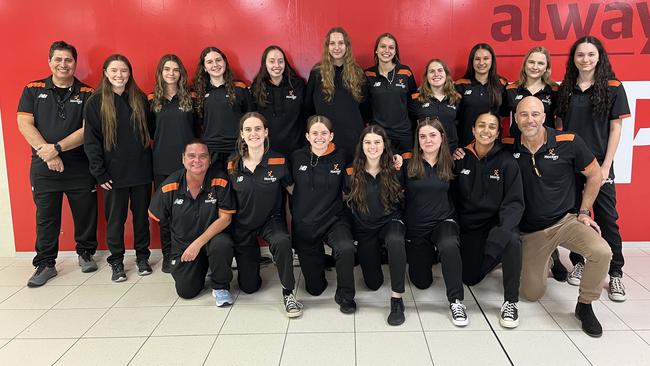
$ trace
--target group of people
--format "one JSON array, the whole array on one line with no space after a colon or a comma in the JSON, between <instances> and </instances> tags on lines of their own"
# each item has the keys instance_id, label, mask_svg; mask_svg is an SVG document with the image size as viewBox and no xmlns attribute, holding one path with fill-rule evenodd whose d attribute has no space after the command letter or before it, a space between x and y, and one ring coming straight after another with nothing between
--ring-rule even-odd
<instances>
[{"instance_id":1,"label":"group of people","mask_svg":"<svg viewBox=\"0 0 650 366\"><path fill-rule=\"evenodd\" d=\"M261 288L259 239L267 242L278 272L287 317L301 316L304 307L296 298L292 253L297 253L307 293L318 296L327 288L326 266L335 266L337 281L335 300L344 314L356 312L354 266L359 263L366 287L377 291L384 282L382 263L388 263L391 286L389 325L400 325L405 321L403 300L406 270L413 285L424 290L433 284L432 266L440 261L452 322L459 327L469 324L462 284L475 285L502 263L504 300L498 316L504 328L519 326L519 296L533 301L544 295L549 269L557 280L581 286L575 313L587 335L600 336L603 332L590 304L600 296L602 280L609 270L609 298L624 302L623 261L612 166L623 119L630 115L624 88L615 76L601 41L589 35L573 43L561 87L550 79L550 54L544 47L535 47L525 55L518 80L509 83L497 73L497 56L488 44L480 43L471 48L464 77L453 82L450 69L441 58L428 61L419 88L410 68L401 62L397 40L391 33L380 34L375 43L375 65L364 71L355 61L349 36L343 28L333 28L325 35L321 61L313 68L306 83L297 75L280 46L267 46L251 87L237 80L224 52L212 46L201 51L192 85L182 61L175 55L163 55L156 70L154 92L147 97L137 86L129 60L118 53L106 58L100 83L95 90L75 79L76 48L62 41L52 43L49 58L52 76L26 85L18 109L18 126L33 150L30 178L37 211L36 269L27 286L39 287L55 276L63 192L68 197L74 221L79 264L83 272L95 271L97 204L96 187L102 188L112 281L124 281L124 224L131 208L138 275L151 274L148 216L160 224L163 270L172 274L179 297L193 298L203 290L207 274L217 306L231 305L232 259L236 260L239 289L250 294ZM572 272L563 266L556 251L559 244L571 250ZM332 248L332 262L326 259L324 243ZM500 131L504 119L510 122L509 131Z\"/></svg>"}]
</instances>

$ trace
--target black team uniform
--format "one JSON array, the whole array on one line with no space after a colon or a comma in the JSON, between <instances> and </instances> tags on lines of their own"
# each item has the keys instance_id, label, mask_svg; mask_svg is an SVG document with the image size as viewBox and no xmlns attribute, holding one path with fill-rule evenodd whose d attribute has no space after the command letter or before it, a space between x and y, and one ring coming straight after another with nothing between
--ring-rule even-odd
<instances>
[{"instance_id":1,"label":"black team uniform","mask_svg":"<svg viewBox=\"0 0 650 366\"><path fill-rule=\"evenodd\" d=\"M217 220L220 212L235 214L235 203L232 196L230 184L224 174L211 167L206 174L203 185L196 198L193 198L187 186L185 169L179 170L169 176L161 185L154 195L149 210L149 216L162 224L167 222L171 230L172 247L171 245L172 273L177 293L180 297L188 299L197 296L204 287L207 272L210 268L210 283L212 288L216 290L221 289L229 290L232 274L233 243L229 235L224 232L218 233L200 250L194 261L182 262L180 258L189 245L198 237L205 232L212 223Z\"/></svg>"},{"instance_id":2,"label":"black team uniform","mask_svg":"<svg viewBox=\"0 0 650 366\"><path fill-rule=\"evenodd\" d=\"M454 171L456 178L452 184L452 188L459 217L461 252L464 283L471 286L478 284L498 263L503 262L503 276L504 300L514 303L518 302L519 283L521 270L521 244L518 225L524 212L524 199L522 183L519 167L509 151L497 142L484 158L478 159L472 143L464 148L466 154L463 159L455 161Z\"/></svg>"},{"instance_id":3,"label":"black team uniform","mask_svg":"<svg viewBox=\"0 0 650 366\"><path fill-rule=\"evenodd\" d=\"M288 157L291 153L304 145L305 127L306 116L303 114L303 110L305 91L305 82L299 78L294 78L290 79L286 75L278 86L266 81L267 95L267 104L262 106L254 100L257 111L265 117L268 126L269 134L270 149Z\"/></svg>"},{"instance_id":4,"label":"black team uniform","mask_svg":"<svg viewBox=\"0 0 650 366\"><path fill-rule=\"evenodd\" d=\"M472 129L477 118L481 114L490 111L498 114L501 105L492 105L487 84L483 84L475 79L458 79L455 84L456 90L463 96L458 107L458 134L459 142L458 146L466 146L474 140ZM502 94L506 84L507 80L500 78L500 83L501 89L498 93Z\"/></svg>"},{"instance_id":5,"label":"black team uniform","mask_svg":"<svg viewBox=\"0 0 650 366\"><path fill-rule=\"evenodd\" d=\"M95 182L88 169L88 160L83 150L83 145L73 149L58 153L64 164L64 171L60 173L50 170L33 148L30 169L30 181L36 209L36 241L35 245L36 255L33 260L34 267L44 266L54 267L59 247L59 237L63 194L65 193L69 203L74 223L76 251L79 255L94 254L97 247L96 231L97 223L97 200ZM83 109L93 90L75 78L70 88L59 88L54 85L51 77L31 82L25 86L18 105L18 114L34 117L34 125L47 143L57 143L83 126Z\"/></svg>"},{"instance_id":6,"label":"black team uniform","mask_svg":"<svg viewBox=\"0 0 650 366\"><path fill-rule=\"evenodd\" d=\"M331 142L326 153L319 157L313 154L308 146L294 152L291 158L291 171L295 184L291 200L293 209L292 233L294 246L298 254L307 292L315 296L320 295L326 288L328 284L325 277L325 255L323 241L331 247L336 264L337 286L335 299L343 312L354 312L356 308L354 301L355 290L353 273L355 250L348 217L345 212L342 196L345 162L343 154Z\"/></svg>"},{"instance_id":7,"label":"black team uniform","mask_svg":"<svg viewBox=\"0 0 650 366\"><path fill-rule=\"evenodd\" d=\"M577 133L595 156L599 164L603 163L607 149L607 145L609 137L610 121L630 117L630 111L625 90L621 82L617 80L608 80L608 92L609 96L607 114L595 119L592 114L593 106L591 99L593 92L593 86L583 91L576 85L571 93L568 110L564 116L557 116L562 119L564 130ZM609 276L622 277L623 273L622 269L624 262L621 237L617 221L619 217L616 207L616 194L614 180L614 165L612 164L608 177L602 177L606 181L601 187L598 195L593 204L594 219L600 227L603 237L609 245L613 254L609 269ZM570 258L573 264L584 263L584 258L576 253L571 253ZM584 178L580 179L584 185Z\"/></svg>"},{"instance_id":8,"label":"black team uniform","mask_svg":"<svg viewBox=\"0 0 650 366\"><path fill-rule=\"evenodd\" d=\"M558 87L546 84L544 88L533 94L524 86L519 84L517 81L507 85L504 91L502 104L500 108L500 114L501 116L510 118L510 123L509 136L516 137L520 136L520 131L516 123L514 118L517 106L522 99L528 96L533 96L541 100L543 104L546 117L544 124L546 127L555 128L555 110L557 106L557 97Z\"/></svg>"},{"instance_id":9,"label":"black team uniform","mask_svg":"<svg viewBox=\"0 0 650 366\"><path fill-rule=\"evenodd\" d=\"M361 131L364 127L361 106L359 102L355 100L350 92L343 84L343 66L334 66L334 94L332 102L325 101L322 89L322 84L320 68L317 67L312 70L309 77L305 99L305 114L308 118L313 115L322 115L328 118L333 123L334 142L345 158L342 162L341 170L348 164L352 162L356 146L359 140ZM364 82L362 93L365 97L367 94L367 84Z\"/></svg>"},{"instance_id":10,"label":"black team uniform","mask_svg":"<svg viewBox=\"0 0 650 366\"><path fill-rule=\"evenodd\" d=\"M247 293L254 293L260 288L262 280L259 274L260 264L260 249L257 238L261 237L269 243L270 250L277 267L278 273L283 289L283 295L291 294L295 286L295 280L293 272L293 258L292 245L282 213L283 195L283 189L293 184L289 164L282 155L272 151L267 151L253 172L244 166L243 160L239 162L237 174L230 172L228 176L237 203L237 212L234 216L230 231L235 244L234 251L238 269L238 280L240 289ZM231 159L228 163L230 169L234 163Z\"/></svg>"},{"instance_id":11,"label":"black team uniform","mask_svg":"<svg viewBox=\"0 0 650 366\"><path fill-rule=\"evenodd\" d=\"M377 65L370 68L365 71L368 83L368 101L371 114L370 121L379 125L385 129L391 142L394 152L401 153L412 150L413 144L413 121L409 118L408 105L411 95L417 91L416 82L409 67L398 63L388 74L388 78L381 75Z\"/></svg>"},{"instance_id":12,"label":"black team uniform","mask_svg":"<svg viewBox=\"0 0 650 366\"><path fill-rule=\"evenodd\" d=\"M149 246L150 242L149 223L147 211L150 200L152 176L152 154L149 146L143 146L140 135L131 118L132 110L128 102L128 95L126 91L120 95L113 93L113 101L115 105L117 137L116 144L108 151L104 150L101 115L101 96L95 93L89 100L84 112L85 123L84 136L84 148L90 164L90 171L99 185L111 181L112 189L103 191L105 216L107 221L107 244L111 254L106 258L110 265L122 265L125 251L124 236L124 226L129 208L129 201L133 219L134 243L136 262L147 261L150 255ZM147 106L146 96L142 95L143 106ZM152 119L147 112L147 118L149 125ZM152 131L150 124L148 132Z\"/></svg>"},{"instance_id":13,"label":"black team uniform","mask_svg":"<svg viewBox=\"0 0 650 366\"><path fill-rule=\"evenodd\" d=\"M202 138L208 146L211 158L211 164L216 164L223 170L225 170L227 159L235 150L236 141L239 135L239 121L244 114L253 110L253 106L250 93L245 84L241 82L234 82L233 85L235 92L235 101L231 104L225 85L216 87L209 83L205 96L201 120L203 131Z\"/></svg>"},{"instance_id":14,"label":"black team uniform","mask_svg":"<svg viewBox=\"0 0 650 366\"><path fill-rule=\"evenodd\" d=\"M153 164L153 172L154 190L158 189L163 181L172 173L182 168L182 155L185 145L196 138L200 129L199 122L193 108L188 111L180 110L180 98L176 95L170 100L164 98L159 112L153 112L153 94L149 94L148 98L154 123ZM164 260L163 267L169 262L170 257L171 239L169 226L162 223L160 227L161 248Z\"/></svg>"},{"instance_id":15,"label":"black team uniform","mask_svg":"<svg viewBox=\"0 0 650 366\"><path fill-rule=\"evenodd\" d=\"M458 146L458 133L457 129L458 123L458 105L451 104L450 99L446 97L441 101L434 97L428 99L424 102L419 101L420 93L413 93L409 102L409 115L416 124L418 120L426 118L437 118L441 122L447 137L447 141L451 152L455 151Z\"/></svg>"}]
</instances>

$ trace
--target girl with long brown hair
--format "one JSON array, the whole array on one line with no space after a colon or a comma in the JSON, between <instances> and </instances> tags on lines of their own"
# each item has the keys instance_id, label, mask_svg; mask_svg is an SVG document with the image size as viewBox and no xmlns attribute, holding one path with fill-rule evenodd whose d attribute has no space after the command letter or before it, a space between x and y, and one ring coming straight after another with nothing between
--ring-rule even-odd
<instances>
[{"instance_id":1,"label":"girl with long brown hair","mask_svg":"<svg viewBox=\"0 0 650 366\"><path fill-rule=\"evenodd\" d=\"M374 292L380 288L384 280L381 265L381 247L385 245L387 250L392 292L390 302L390 313L387 320L390 325L399 325L405 322L402 295L405 290L404 280L406 267L406 255L404 238L405 226L401 219L401 212L403 196L402 190L394 164L389 140L384 129L377 125L371 125L363 129L352 166L346 170L346 181L347 203L351 210L353 219L353 234L358 243L357 251L366 286Z\"/></svg>"},{"instance_id":2,"label":"girl with long brown hair","mask_svg":"<svg viewBox=\"0 0 650 366\"><path fill-rule=\"evenodd\" d=\"M150 237L149 233L148 208L150 199L152 175L152 156L150 146L151 117L149 115L146 97L135 82L130 62L124 55L115 54L108 57L102 66L103 72L102 78L95 92L91 97L85 110L84 148L89 160L91 173L104 191L104 206L107 223L107 244L111 253L107 259L112 268L112 281L121 282L127 279L123 263L125 250L124 239L124 226L130 205L133 219L134 245L138 275L149 275L152 271L148 261L150 255L149 246Z\"/></svg>"}]
</instances>

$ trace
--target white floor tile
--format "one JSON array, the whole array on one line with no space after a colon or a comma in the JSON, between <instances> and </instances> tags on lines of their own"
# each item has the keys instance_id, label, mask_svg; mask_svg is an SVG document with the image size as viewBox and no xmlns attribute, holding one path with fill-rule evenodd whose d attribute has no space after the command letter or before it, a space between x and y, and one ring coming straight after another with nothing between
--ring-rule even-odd
<instances>
[{"instance_id":1,"label":"white floor tile","mask_svg":"<svg viewBox=\"0 0 650 366\"><path fill-rule=\"evenodd\" d=\"M637 335L643 339L649 346L650 344L650 331L636 331Z\"/></svg>"},{"instance_id":2,"label":"white floor tile","mask_svg":"<svg viewBox=\"0 0 650 366\"><path fill-rule=\"evenodd\" d=\"M648 309L650 309L650 300L629 300L622 303L604 302L605 305L616 314L619 318L625 322L625 324L634 330L650 330L650 316L648 316Z\"/></svg>"},{"instance_id":3,"label":"white floor tile","mask_svg":"<svg viewBox=\"0 0 650 366\"><path fill-rule=\"evenodd\" d=\"M632 331L604 331L601 338L592 338L580 331L568 331L567 334L587 358L594 366L624 365L629 366L639 366L650 365L650 346Z\"/></svg>"},{"instance_id":4,"label":"white floor tile","mask_svg":"<svg viewBox=\"0 0 650 366\"><path fill-rule=\"evenodd\" d=\"M6 344L12 340L10 339L4 339L0 338L0 348L1 348Z\"/></svg>"},{"instance_id":5,"label":"white floor tile","mask_svg":"<svg viewBox=\"0 0 650 366\"><path fill-rule=\"evenodd\" d=\"M75 308L108 308L114 305L133 285L131 284L109 285L87 285L85 284L75 289L71 294L55 305L54 309Z\"/></svg>"},{"instance_id":6,"label":"white floor tile","mask_svg":"<svg viewBox=\"0 0 650 366\"><path fill-rule=\"evenodd\" d=\"M133 338L87 338L79 339L59 360L55 365L58 366L75 366L84 365L107 366L116 366L127 365L145 341L146 337Z\"/></svg>"},{"instance_id":7,"label":"white floor tile","mask_svg":"<svg viewBox=\"0 0 650 366\"><path fill-rule=\"evenodd\" d=\"M23 288L23 286L0 286L0 303L2 302ZM0 274L1 276L1 271Z\"/></svg>"},{"instance_id":8,"label":"white floor tile","mask_svg":"<svg viewBox=\"0 0 650 366\"><path fill-rule=\"evenodd\" d=\"M43 315L47 310L0 310L0 338L13 338L21 332L37 319Z\"/></svg>"},{"instance_id":9,"label":"white floor tile","mask_svg":"<svg viewBox=\"0 0 650 366\"><path fill-rule=\"evenodd\" d=\"M579 350L566 335L563 331L540 331L512 332L505 330L498 330L497 334L508 354L515 365L538 366L544 365L553 366L557 366L560 359L562 365L590 365L587 359L583 356Z\"/></svg>"},{"instance_id":10,"label":"white floor tile","mask_svg":"<svg viewBox=\"0 0 650 366\"><path fill-rule=\"evenodd\" d=\"M478 284L470 287L479 302L486 300L501 301L502 303L504 298L503 281L500 269L497 273L492 273L487 276ZM466 297L470 295L466 293Z\"/></svg>"},{"instance_id":11,"label":"white floor tile","mask_svg":"<svg viewBox=\"0 0 650 366\"><path fill-rule=\"evenodd\" d=\"M150 259L150 264L152 267L153 271L150 275L142 276L138 283L169 283L173 284L174 280L171 274L162 272L162 256L158 257L153 257L153 255Z\"/></svg>"},{"instance_id":12,"label":"white floor tile","mask_svg":"<svg viewBox=\"0 0 650 366\"><path fill-rule=\"evenodd\" d=\"M221 334L252 334L275 333L286 333L289 321L285 314L283 305L268 305L264 304L258 305L239 305L235 304L232 308L221 331Z\"/></svg>"},{"instance_id":13,"label":"white floor tile","mask_svg":"<svg viewBox=\"0 0 650 366\"><path fill-rule=\"evenodd\" d=\"M472 301L463 301L467 308L467 313L469 320L469 324L464 327L457 327L452 323L449 305L447 301L442 302L416 301L417 308L424 331L447 330L488 330L489 326L479 309L476 303Z\"/></svg>"},{"instance_id":14,"label":"white floor tile","mask_svg":"<svg viewBox=\"0 0 650 366\"><path fill-rule=\"evenodd\" d=\"M355 321L355 328L356 332L368 332L389 331L393 332L406 331L422 331L422 326L414 302L404 302L405 308L405 322L399 326L392 326L387 323L387 318L390 312L390 304L387 300L385 303L367 303L359 304L354 317Z\"/></svg>"},{"instance_id":15,"label":"white floor tile","mask_svg":"<svg viewBox=\"0 0 650 366\"><path fill-rule=\"evenodd\" d=\"M149 336L169 309L164 307L142 307L138 308L111 308L83 337L128 337Z\"/></svg>"},{"instance_id":16,"label":"white floor tile","mask_svg":"<svg viewBox=\"0 0 650 366\"><path fill-rule=\"evenodd\" d=\"M389 302L392 292L389 276L385 276L384 284L377 290L373 291L367 288L362 278L357 279L355 301L359 303L378 303ZM405 291L402 295L403 300L413 302L413 296L407 283L405 286Z\"/></svg>"},{"instance_id":17,"label":"white floor tile","mask_svg":"<svg viewBox=\"0 0 650 366\"><path fill-rule=\"evenodd\" d=\"M16 338L80 338L106 311L106 309L63 309L61 310L50 310L19 334Z\"/></svg>"},{"instance_id":18,"label":"white floor tile","mask_svg":"<svg viewBox=\"0 0 650 366\"><path fill-rule=\"evenodd\" d=\"M312 333L310 334L291 334L287 335L282 354L281 366L300 366L308 364L312 366L351 365L355 365L355 338L353 333Z\"/></svg>"},{"instance_id":19,"label":"white floor tile","mask_svg":"<svg viewBox=\"0 0 650 366\"><path fill-rule=\"evenodd\" d=\"M534 302L518 301L519 309L520 325L512 330L518 331L539 330L560 330L559 326L553 318L539 302ZM492 325L493 329L502 329L499 323L500 315L500 311L503 301L481 301L481 305L489 321Z\"/></svg>"},{"instance_id":20,"label":"white floor tile","mask_svg":"<svg viewBox=\"0 0 650 366\"><path fill-rule=\"evenodd\" d=\"M0 359L4 365L37 366L51 365L72 346L76 339L15 339L10 342L0 349Z\"/></svg>"},{"instance_id":21,"label":"white floor tile","mask_svg":"<svg viewBox=\"0 0 650 366\"><path fill-rule=\"evenodd\" d=\"M33 261L33 257L16 257L11 259L11 262L10 266L15 267L25 267L34 269L34 267L32 263ZM64 259L59 259L58 261L57 259L57 264L63 263Z\"/></svg>"},{"instance_id":22,"label":"white floor tile","mask_svg":"<svg viewBox=\"0 0 650 366\"><path fill-rule=\"evenodd\" d=\"M632 257L646 257L650 255L650 254L643 249L637 248L632 248L626 249L628 248L623 248L623 255L625 258Z\"/></svg>"},{"instance_id":23,"label":"white floor tile","mask_svg":"<svg viewBox=\"0 0 650 366\"><path fill-rule=\"evenodd\" d=\"M36 270L32 267L20 267L11 266L5 267L0 271L0 286L26 286L27 282L34 272Z\"/></svg>"},{"instance_id":24,"label":"white floor tile","mask_svg":"<svg viewBox=\"0 0 650 366\"><path fill-rule=\"evenodd\" d=\"M75 257L75 262L69 261L62 263L57 263L56 267L58 274L47 282L47 285L58 285L77 286L82 284L88 280L96 274L96 272L86 273L82 273Z\"/></svg>"},{"instance_id":25,"label":"white floor tile","mask_svg":"<svg viewBox=\"0 0 650 366\"><path fill-rule=\"evenodd\" d=\"M581 330L581 325L574 315L576 305L576 301L545 301L539 301L563 330ZM630 330L630 328L600 301L594 301L592 306L596 315L604 330ZM522 323L524 320L522 317Z\"/></svg>"},{"instance_id":26,"label":"white floor tile","mask_svg":"<svg viewBox=\"0 0 650 366\"><path fill-rule=\"evenodd\" d=\"M216 306L215 299L212 295L212 288L204 288L199 294L199 295L192 299L184 299L179 297L174 304L175 307L182 306ZM239 294L239 290L236 287L234 288L232 286L230 291L236 303Z\"/></svg>"},{"instance_id":27,"label":"white floor tile","mask_svg":"<svg viewBox=\"0 0 650 366\"><path fill-rule=\"evenodd\" d=\"M432 301L447 301L446 289L444 281L442 277L435 276L433 280L433 284L429 288L425 289L419 289L415 286L411 284L412 294L416 302L423 301L429 302ZM466 286L463 286L464 290L465 297L467 298L471 296L469 290Z\"/></svg>"},{"instance_id":28,"label":"white floor tile","mask_svg":"<svg viewBox=\"0 0 650 366\"><path fill-rule=\"evenodd\" d=\"M56 304L77 288L76 286L50 286L46 285L38 288L31 288L25 287L0 304L0 309L50 309Z\"/></svg>"},{"instance_id":29,"label":"white floor tile","mask_svg":"<svg viewBox=\"0 0 650 366\"><path fill-rule=\"evenodd\" d=\"M150 337L145 343L132 360L129 365L135 366L140 365L146 366L151 365L159 365L157 366L170 365L188 366L195 365L203 365L204 362L217 335L213 336L195 336L173 337Z\"/></svg>"},{"instance_id":30,"label":"white floor tile","mask_svg":"<svg viewBox=\"0 0 650 366\"><path fill-rule=\"evenodd\" d=\"M218 337L205 363L207 365L212 365L247 366L251 365L260 366L276 366L279 364L285 338L285 334L266 334L244 335L225 335L221 334Z\"/></svg>"},{"instance_id":31,"label":"white floor tile","mask_svg":"<svg viewBox=\"0 0 650 366\"><path fill-rule=\"evenodd\" d=\"M380 332L376 333L357 333L356 338L356 358L358 366L363 366L370 365L374 366L385 365L432 365L425 338L423 332Z\"/></svg>"},{"instance_id":32,"label":"white floor tile","mask_svg":"<svg viewBox=\"0 0 650 366\"><path fill-rule=\"evenodd\" d=\"M137 283L125 294L120 299L115 305L115 307L132 307L165 306L171 306L178 298L175 288L172 284L162 283L163 284L157 283L147 284Z\"/></svg>"},{"instance_id":33,"label":"white floor tile","mask_svg":"<svg viewBox=\"0 0 650 366\"><path fill-rule=\"evenodd\" d=\"M298 318L290 319L289 324L288 333L332 332L354 332L354 323L355 315L341 313L338 305L332 301L331 303L313 302L307 302L303 303L304 307L302 316Z\"/></svg>"},{"instance_id":34,"label":"white floor tile","mask_svg":"<svg viewBox=\"0 0 650 366\"><path fill-rule=\"evenodd\" d=\"M269 281L263 282L261 287L256 293L248 294L242 291L237 298L236 302L240 304L283 304L282 287L280 281L275 280L273 281Z\"/></svg>"},{"instance_id":35,"label":"white floor tile","mask_svg":"<svg viewBox=\"0 0 650 366\"><path fill-rule=\"evenodd\" d=\"M479 363L484 366L491 365L510 365L507 357L501 348L494 334L490 331L454 332L456 331L438 331L434 332L425 332L431 357L435 365L471 365Z\"/></svg>"},{"instance_id":36,"label":"white floor tile","mask_svg":"<svg viewBox=\"0 0 650 366\"><path fill-rule=\"evenodd\" d=\"M630 276L650 276L650 266L648 265L649 261L648 257L625 257L625 264L623 268L624 273Z\"/></svg>"},{"instance_id":37,"label":"white floor tile","mask_svg":"<svg viewBox=\"0 0 650 366\"><path fill-rule=\"evenodd\" d=\"M636 276L630 276L624 277L624 283L627 287L628 286L628 282L635 282L642 286L644 289L650 291L650 276L638 276L634 275Z\"/></svg>"},{"instance_id":38,"label":"white floor tile","mask_svg":"<svg viewBox=\"0 0 650 366\"><path fill-rule=\"evenodd\" d=\"M193 335L214 335L218 334L229 312L210 304L209 306L191 306L173 307L166 315L154 331L153 336Z\"/></svg>"}]
</instances>

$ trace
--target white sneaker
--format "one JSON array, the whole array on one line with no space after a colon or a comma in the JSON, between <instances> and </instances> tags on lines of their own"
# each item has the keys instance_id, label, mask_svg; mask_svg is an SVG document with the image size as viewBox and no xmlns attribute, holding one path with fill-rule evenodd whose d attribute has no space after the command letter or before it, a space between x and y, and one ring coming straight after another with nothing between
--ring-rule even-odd
<instances>
[{"instance_id":1,"label":"white sneaker","mask_svg":"<svg viewBox=\"0 0 650 366\"><path fill-rule=\"evenodd\" d=\"M468 325L469 321L466 312L466 306L459 300L455 300L455 302L451 303L450 306L452 321L454 325L461 327Z\"/></svg>"},{"instance_id":2,"label":"white sneaker","mask_svg":"<svg viewBox=\"0 0 650 366\"><path fill-rule=\"evenodd\" d=\"M568 283L575 286L579 286L581 281L582 276L584 271L584 265L581 261L574 266L574 267L570 274L568 275L567 280Z\"/></svg>"}]
</instances>

